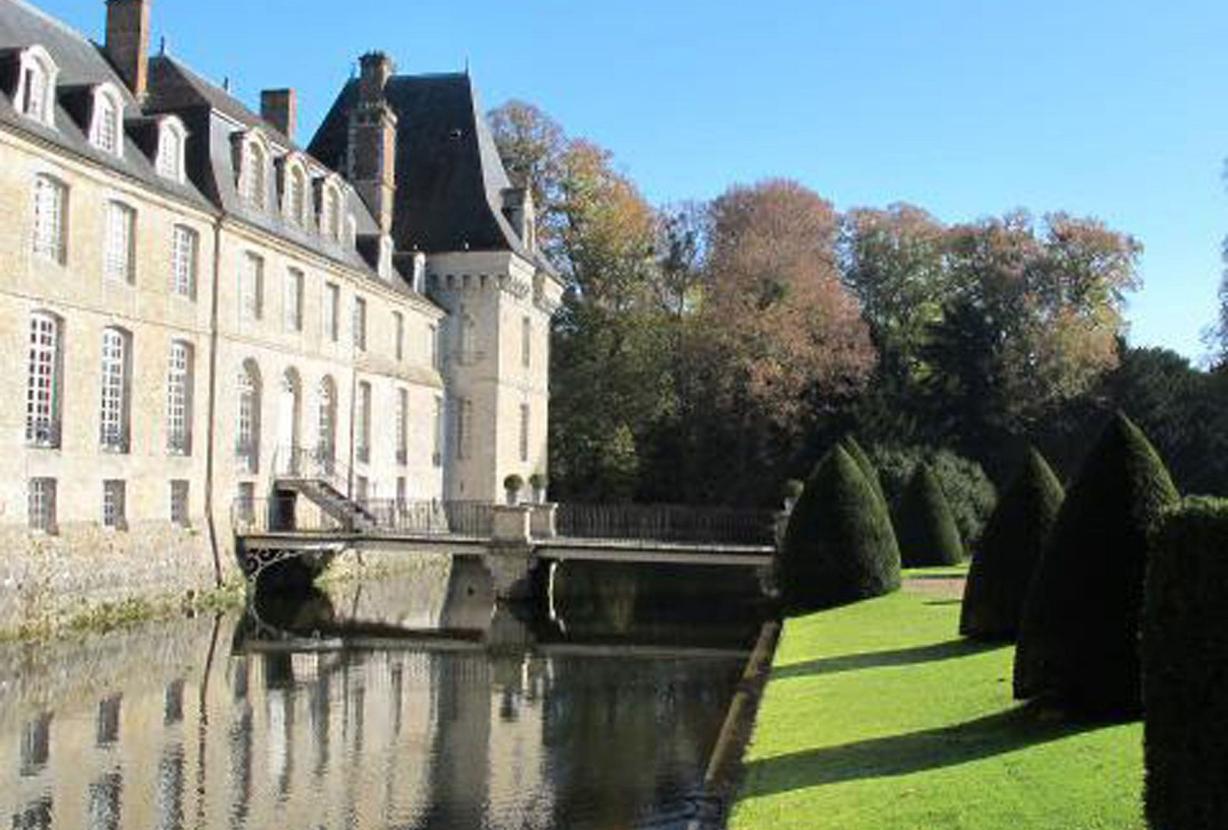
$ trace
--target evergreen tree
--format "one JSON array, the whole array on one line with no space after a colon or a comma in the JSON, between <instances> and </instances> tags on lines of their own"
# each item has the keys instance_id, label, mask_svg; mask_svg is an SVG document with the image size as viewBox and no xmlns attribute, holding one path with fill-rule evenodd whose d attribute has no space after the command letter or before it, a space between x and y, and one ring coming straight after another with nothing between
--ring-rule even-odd
<instances>
[{"instance_id":1,"label":"evergreen tree","mask_svg":"<svg viewBox=\"0 0 1228 830\"><path fill-rule=\"evenodd\" d=\"M953 565L963 561L964 549L956 522L941 487L928 464L922 461L917 467L901 500L896 526L899 531L899 544L904 564L911 567Z\"/></svg>"},{"instance_id":2,"label":"evergreen tree","mask_svg":"<svg viewBox=\"0 0 1228 830\"><path fill-rule=\"evenodd\" d=\"M960 626L962 635L985 640L1014 640L1017 636L1020 618L1030 583L1060 509L1064 496L1063 489L1044 457L1030 447L1024 468L1006 492L989 521L979 548L973 557L964 595Z\"/></svg>"},{"instance_id":3,"label":"evergreen tree","mask_svg":"<svg viewBox=\"0 0 1228 830\"><path fill-rule=\"evenodd\" d=\"M1146 437L1123 413L1114 415L1067 495L1032 582L1024 607L1015 664L1014 681L1016 698L1050 697L1075 712L1095 716L1129 716L1140 709L1139 629L1150 527L1164 510L1177 502L1178 495L1165 466Z\"/></svg>"}]
</instances>

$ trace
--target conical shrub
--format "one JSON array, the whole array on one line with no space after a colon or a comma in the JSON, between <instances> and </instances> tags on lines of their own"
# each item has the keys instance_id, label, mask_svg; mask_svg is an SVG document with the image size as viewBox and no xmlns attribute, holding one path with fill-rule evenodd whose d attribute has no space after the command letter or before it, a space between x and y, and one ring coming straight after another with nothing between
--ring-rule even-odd
<instances>
[{"instance_id":1,"label":"conical shrub","mask_svg":"<svg viewBox=\"0 0 1228 830\"><path fill-rule=\"evenodd\" d=\"M1034 449L1029 449L1023 470L1009 487L989 520L979 546L973 557L963 599L960 627L961 634L977 639L1013 641L1017 635L1024 603L1032 577L1057 518L1064 496L1063 488L1043 456Z\"/></svg>"},{"instance_id":2,"label":"conical shrub","mask_svg":"<svg viewBox=\"0 0 1228 830\"><path fill-rule=\"evenodd\" d=\"M847 434L840 443L853 459L867 480L884 510L889 511L889 504L877 470L867 453L852 434Z\"/></svg>"},{"instance_id":3,"label":"conical shrub","mask_svg":"<svg viewBox=\"0 0 1228 830\"><path fill-rule=\"evenodd\" d=\"M903 563L910 567L954 565L962 562L965 553L956 522L941 487L927 463L921 462L917 466L901 499L896 526Z\"/></svg>"},{"instance_id":4,"label":"conical shrub","mask_svg":"<svg viewBox=\"0 0 1228 830\"><path fill-rule=\"evenodd\" d=\"M872 488L856 463L846 450L839 446L831 450L815 468L790 517L778 566L778 577L785 603L791 611L802 611L831 607L896 591L900 584L900 562L889 523L879 506Z\"/></svg>"},{"instance_id":5,"label":"conical shrub","mask_svg":"<svg viewBox=\"0 0 1228 830\"><path fill-rule=\"evenodd\" d=\"M1067 495L1033 578L1024 607L1014 670L1016 698L1047 697L1081 715L1117 717L1136 714L1141 706L1139 644L1139 629L1150 527L1165 509L1177 503L1178 494L1165 467L1146 436L1121 412L1110 421Z\"/></svg>"}]
</instances>

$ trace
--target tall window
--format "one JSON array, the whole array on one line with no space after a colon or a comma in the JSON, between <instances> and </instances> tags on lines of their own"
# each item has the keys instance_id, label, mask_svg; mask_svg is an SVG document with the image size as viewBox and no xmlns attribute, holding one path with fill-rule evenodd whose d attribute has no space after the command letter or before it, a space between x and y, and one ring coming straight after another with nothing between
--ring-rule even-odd
<instances>
[{"instance_id":1,"label":"tall window","mask_svg":"<svg viewBox=\"0 0 1228 830\"><path fill-rule=\"evenodd\" d=\"M442 467L444 431L444 407L442 398L436 397L434 401L433 434L433 442L432 463L434 467Z\"/></svg>"},{"instance_id":2,"label":"tall window","mask_svg":"<svg viewBox=\"0 0 1228 830\"><path fill-rule=\"evenodd\" d=\"M530 408L528 404L521 404L520 409L519 454L521 462L527 462L529 459L529 450Z\"/></svg>"},{"instance_id":3,"label":"tall window","mask_svg":"<svg viewBox=\"0 0 1228 830\"><path fill-rule=\"evenodd\" d=\"M124 529L126 525L126 515L125 511L126 499L126 483L122 480L103 480L103 486L102 521L103 527L113 529Z\"/></svg>"},{"instance_id":4,"label":"tall window","mask_svg":"<svg viewBox=\"0 0 1228 830\"><path fill-rule=\"evenodd\" d=\"M471 399L463 398L458 400L456 426L457 459L465 459L471 457L471 446L473 426L473 404Z\"/></svg>"},{"instance_id":5,"label":"tall window","mask_svg":"<svg viewBox=\"0 0 1228 830\"><path fill-rule=\"evenodd\" d=\"M121 125L122 107L115 94L109 90L103 90L98 92L95 98L95 112L90 139L92 144L105 152L112 154L120 154Z\"/></svg>"},{"instance_id":6,"label":"tall window","mask_svg":"<svg viewBox=\"0 0 1228 830\"><path fill-rule=\"evenodd\" d=\"M284 327L287 332L298 332L302 330L302 307L304 280L304 273L297 269L291 268L287 272L284 288L283 307Z\"/></svg>"},{"instance_id":7,"label":"tall window","mask_svg":"<svg viewBox=\"0 0 1228 830\"><path fill-rule=\"evenodd\" d=\"M531 363L531 340L532 332L531 319L527 316L522 317L521 334L521 363L524 368L530 367Z\"/></svg>"},{"instance_id":8,"label":"tall window","mask_svg":"<svg viewBox=\"0 0 1228 830\"><path fill-rule=\"evenodd\" d=\"M318 391L319 406L317 420L317 450L321 463L330 466L335 457L336 404L336 392L335 385L331 377L327 376L321 380Z\"/></svg>"},{"instance_id":9,"label":"tall window","mask_svg":"<svg viewBox=\"0 0 1228 830\"><path fill-rule=\"evenodd\" d=\"M248 472L256 472L258 467L260 424L260 381L258 373L252 361L246 361L240 371L238 377L238 390L236 436L236 455L240 462L240 468Z\"/></svg>"},{"instance_id":10,"label":"tall window","mask_svg":"<svg viewBox=\"0 0 1228 830\"><path fill-rule=\"evenodd\" d=\"M366 300L360 297L354 297L352 328L353 338L353 344L355 348L361 351L366 351L366 323L367 317L366 310Z\"/></svg>"},{"instance_id":11,"label":"tall window","mask_svg":"<svg viewBox=\"0 0 1228 830\"><path fill-rule=\"evenodd\" d=\"M31 478L28 483L28 520L30 529L48 533L54 533L56 528L56 480L52 478Z\"/></svg>"},{"instance_id":12,"label":"tall window","mask_svg":"<svg viewBox=\"0 0 1228 830\"><path fill-rule=\"evenodd\" d=\"M65 185L52 177L41 175L36 178L34 196L34 220L33 249L35 254L61 264L66 261L66 246L65 235L68 192Z\"/></svg>"},{"instance_id":13,"label":"tall window","mask_svg":"<svg viewBox=\"0 0 1228 830\"><path fill-rule=\"evenodd\" d=\"M170 520L175 527L186 528L190 526L190 498L189 482L185 480L175 480L170 482Z\"/></svg>"},{"instance_id":14,"label":"tall window","mask_svg":"<svg viewBox=\"0 0 1228 830\"><path fill-rule=\"evenodd\" d=\"M256 321L261 319L263 314L264 274L264 262L262 258L252 253L245 253L242 264L240 278L240 296L243 317L248 320Z\"/></svg>"},{"instance_id":15,"label":"tall window","mask_svg":"<svg viewBox=\"0 0 1228 830\"><path fill-rule=\"evenodd\" d=\"M187 455L191 453L192 419L193 362L194 356L191 344L175 340L171 345L169 355L167 390L167 450L173 455Z\"/></svg>"},{"instance_id":16,"label":"tall window","mask_svg":"<svg viewBox=\"0 0 1228 830\"><path fill-rule=\"evenodd\" d=\"M290 219L295 225L306 226L306 183L304 174L300 167L292 165L287 178L287 185L286 208Z\"/></svg>"},{"instance_id":17,"label":"tall window","mask_svg":"<svg viewBox=\"0 0 1228 830\"><path fill-rule=\"evenodd\" d=\"M437 326L433 324L428 327L428 352L430 356L430 364L433 368L437 369L441 368L440 363L439 336Z\"/></svg>"},{"instance_id":18,"label":"tall window","mask_svg":"<svg viewBox=\"0 0 1228 830\"><path fill-rule=\"evenodd\" d=\"M127 332L116 328L108 328L103 330L101 374L100 443L105 450L127 453L129 433L129 375L131 339Z\"/></svg>"},{"instance_id":19,"label":"tall window","mask_svg":"<svg viewBox=\"0 0 1228 830\"><path fill-rule=\"evenodd\" d=\"M476 322L472 316L466 312L462 306L459 318L458 343L458 360L461 365L469 365L477 360L476 345Z\"/></svg>"},{"instance_id":20,"label":"tall window","mask_svg":"<svg viewBox=\"0 0 1228 830\"><path fill-rule=\"evenodd\" d=\"M255 141L249 140L244 145L242 157L242 169L240 178L241 196L250 206L263 211L266 206L267 180L266 175L267 159L264 149Z\"/></svg>"},{"instance_id":21,"label":"tall window","mask_svg":"<svg viewBox=\"0 0 1228 830\"><path fill-rule=\"evenodd\" d=\"M335 186L326 186L324 190L323 203L321 213L321 232L326 234L330 240L339 242L341 237L342 207L339 193Z\"/></svg>"},{"instance_id":22,"label":"tall window","mask_svg":"<svg viewBox=\"0 0 1228 830\"><path fill-rule=\"evenodd\" d=\"M397 361L402 361L404 358L404 318L402 313L393 311L394 331L394 353Z\"/></svg>"},{"instance_id":23,"label":"tall window","mask_svg":"<svg viewBox=\"0 0 1228 830\"><path fill-rule=\"evenodd\" d=\"M406 465L408 458L408 389L398 389L395 423L396 437L396 457L399 464Z\"/></svg>"},{"instance_id":24,"label":"tall window","mask_svg":"<svg viewBox=\"0 0 1228 830\"><path fill-rule=\"evenodd\" d=\"M108 203L106 211L106 229L104 263L104 274L109 279L129 283L133 281L134 273L134 251L136 212L130 206L113 201Z\"/></svg>"},{"instance_id":25,"label":"tall window","mask_svg":"<svg viewBox=\"0 0 1228 830\"><path fill-rule=\"evenodd\" d=\"M170 289L174 294L189 298L195 298L199 248L199 236L195 230L181 225L177 225L173 228L171 259L172 264Z\"/></svg>"},{"instance_id":26,"label":"tall window","mask_svg":"<svg viewBox=\"0 0 1228 830\"><path fill-rule=\"evenodd\" d=\"M325 288L323 315L323 326L325 338L332 342L337 342L339 338L340 288L336 284L328 283Z\"/></svg>"},{"instance_id":27,"label":"tall window","mask_svg":"<svg viewBox=\"0 0 1228 830\"><path fill-rule=\"evenodd\" d=\"M365 463L370 462L371 438L372 389L369 382L359 382L358 388L359 398L358 403L356 431L356 452L358 461Z\"/></svg>"},{"instance_id":28,"label":"tall window","mask_svg":"<svg viewBox=\"0 0 1228 830\"><path fill-rule=\"evenodd\" d=\"M31 315L28 355L27 407L26 412L26 441L32 445L57 448L60 444L60 407L62 376L61 341L61 325L59 319L49 314L39 312Z\"/></svg>"}]
</instances>

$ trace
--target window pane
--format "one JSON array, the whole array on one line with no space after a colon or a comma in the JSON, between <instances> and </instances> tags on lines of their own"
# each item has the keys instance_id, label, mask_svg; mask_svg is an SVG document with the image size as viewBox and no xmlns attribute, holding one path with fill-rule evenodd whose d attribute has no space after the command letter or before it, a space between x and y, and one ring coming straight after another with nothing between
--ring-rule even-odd
<instances>
[{"instance_id":1,"label":"window pane","mask_svg":"<svg viewBox=\"0 0 1228 830\"><path fill-rule=\"evenodd\" d=\"M102 379L100 425L100 442L103 447L110 450L123 452L127 450L127 349L126 336L117 329L106 329L103 334L101 375Z\"/></svg>"},{"instance_id":2,"label":"window pane","mask_svg":"<svg viewBox=\"0 0 1228 830\"><path fill-rule=\"evenodd\" d=\"M106 241L104 260L104 272L106 277L117 281L130 282L132 278L133 249L135 222L135 211L121 203L112 202L107 207Z\"/></svg>"},{"instance_id":3,"label":"window pane","mask_svg":"<svg viewBox=\"0 0 1228 830\"><path fill-rule=\"evenodd\" d=\"M64 262L65 249L63 233L66 190L62 184L46 176L36 178L34 206L35 210L33 247L36 254L57 262Z\"/></svg>"},{"instance_id":4,"label":"window pane","mask_svg":"<svg viewBox=\"0 0 1228 830\"><path fill-rule=\"evenodd\" d=\"M192 352L190 344L175 341L170 348L168 373L167 398L167 449L171 454L186 455L191 453L191 428Z\"/></svg>"},{"instance_id":5,"label":"window pane","mask_svg":"<svg viewBox=\"0 0 1228 830\"><path fill-rule=\"evenodd\" d=\"M59 338L59 324L55 318L44 314L36 314L31 317L28 359L27 407L26 418L26 438L29 443L54 447L59 445L59 417L58 408L60 379Z\"/></svg>"},{"instance_id":6,"label":"window pane","mask_svg":"<svg viewBox=\"0 0 1228 830\"><path fill-rule=\"evenodd\" d=\"M171 291L178 295L191 298L195 297L198 248L198 234L193 230L183 226L176 226L173 231L172 244L172 258Z\"/></svg>"}]
</instances>

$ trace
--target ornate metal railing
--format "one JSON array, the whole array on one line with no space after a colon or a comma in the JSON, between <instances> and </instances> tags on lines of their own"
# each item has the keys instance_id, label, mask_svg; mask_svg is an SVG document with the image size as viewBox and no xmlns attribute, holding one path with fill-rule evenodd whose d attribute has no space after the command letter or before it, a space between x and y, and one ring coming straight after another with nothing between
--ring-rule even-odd
<instances>
[{"instance_id":1,"label":"ornate metal railing","mask_svg":"<svg viewBox=\"0 0 1228 830\"><path fill-rule=\"evenodd\" d=\"M457 535L486 538L492 535L495 504L488 502L466 501L403 501L395 499L357 500L353 503L362 509L362 513L348 522L331 515L306 498L274 498L235 499L231 508L232 527L238 535L247 535L271 532L324 533L346 532L359 529L365 535L378 536L382 534L429 535Z\"/></svg>"},{"instance_id":2,"label":"ornate metal railing","mask_svg":"<svg viewBox=\"0 0 1228 830\"><path fill-rule=\"evenodd\" d=\"M616 541L647 541L728 544L774 544L775 514L770 511L734 508L678 505L588 504L563 503L558 506L557 525L559 536Z\"/></svg>"}]
</instances>

